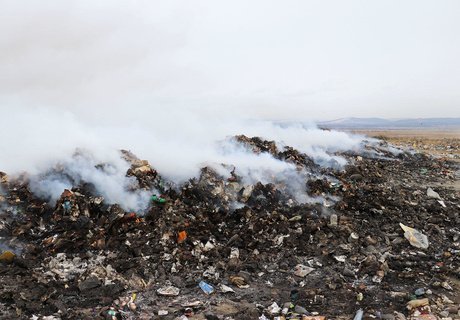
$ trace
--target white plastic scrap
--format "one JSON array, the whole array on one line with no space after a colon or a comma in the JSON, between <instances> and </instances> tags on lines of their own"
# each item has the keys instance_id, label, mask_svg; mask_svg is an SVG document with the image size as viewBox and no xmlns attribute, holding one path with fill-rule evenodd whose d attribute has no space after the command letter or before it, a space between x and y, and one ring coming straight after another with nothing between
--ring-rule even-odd
<instances>
[{"instance_id":1,"label":"white plastic scrap","mask_svg":"<svg viewBox=\"0 0 460 320\"><path fill-rule=\"evenodd\" d=\"M419 231L410 227L404 225L404 224L400 223L401 228L405 231L404 235L407 240L409 240L410 244L415 247L423 249L427 249L429 245L428 237Z\"/></svg>"},{"instance_id":2,"label":"white plastic scrap","mask_svg":"<svg viewBox=\"0 0 460 320\"><path fill-rule=\"evenodd\" d=\"M178 296L180 291L180 289L176 287L172 286L168 286L160 288L157 291L158 294L165 296Z\"/></svg>"},{"instance_id":3,"label":"white plastic scrap","mask_svg":"<svg viewBox=\"0 0 460 320\"><path fill-rule=\"evenodd\" d=\"M203 273L203 277L211 279L214 279L218 280L220 276L220 273L215 269L217 268L213 266L209 266Z\"/></svg>"},{"instance_id":4,"label":"white plastic scrap","mask_svg":"<svg viewBox=\"0 0 460 320\"><path fill-rule=\"evenodd\" d=\"M230 259L234 258L239 259L239 249L234 247L231 248L230 258L229 256Z\"/></svg>"},{"instance_id":5,"label":"white plastic scrap","mask_svg":"<svg viewBox=\"0 0 460 320\"><path fill-rule=\"evenodd\" d=\"M67 257L65 253L59 253L54 257L50 257L46 258L41 267L36 269L37 270L50 269L42 274L46 278L53 278L57 277L64 281L69 281L80 277L85 274L92 274L105 281L117 279L123 281L122 277L109 265L104 265L104 261L106 257L102 256L94 255L88 259L83 259L79 257Z\"/></svg>"},{"instance_id":6,"label":"white plastic scrap","mask_svg":"<svg viewBox=\"0 0 460 320\"><path fill-rule=\"evenodd\" d=\"M220 288L221 292L224 293L234 293L235 291L230 287L226 285L222 284L221 283Z\"/></svg>"},{"instance_id":7,"label":"white plastic scrap","mask_svg":"<svg viewBox=\"0 0 460 320\"><path fill-rule=\"evenodd\" d=\"M278 314L280 313L281 309L275 301L273 304L268 307L268 309L269 313L273 315Z\"/></svg>"},{"instance_id":8,"label":"white plastic scrap","mask_svg":"<svg viewBox=\"0 0 460 320\"><path fill-rule=\"evenodd\" d=\"M290 236L289 234L287 235L280 235L274 238L273 241L274 242L276 246L281 246L283 244L284 238L286 238Z\"/></svg>"},{"instance_id":9,"label":"white plastic scrap","mask_svg":"<svg viewBox=\"0 0 460 320\"><path fill-rule=\"evenodd\" d=\"M294 270L294 274L299 277L304 277L315 270L316 269L300 264L299 264L295 266Z\"/></svg>"},{"instance_id":10,"label":"white plastic scrap","mask_svg":"<svg viewBox=\"0 0 460 320\"><path fill-rule=\"evenodd\" d=\"M442 199L438 193L433 190L433 189L429 187L427 190L427 195L429 198L433 198L438 200L442 200Z\"/></svg>"},{"instance_id":11,"label":"white plastic scrap","mask_svg":"<svg viewBox=\"0 0 460 320\"><path fill-rule=\"evenodd\" d=\"M352 319L355 320L361 320L363 316L364 313L362 309L359 309L356 314L354 318Z\"/></svg>"},{"instance_id":12,"label":"white plastic scrap","mask_svg":"<svg viewBox=\"0 0 460 320\"><path fill-rule=\"evenodd\" d=\"M335 260L339 262L345 262L346 260L346 256L344 255L340 255L338 256L334 256Z\"/></svg>"},{"instance_id":13,"label":"white plastic scrap","mask_svg":"<svg viewBox=\"0 0 460 320\"><path fill-rule=\"evenodd\" d=\"M205 245L203 249L203 251L205 251L206 252L211 250L215 248L215 246L212 242L208 241Z\"/></svg>"}]
</instances>

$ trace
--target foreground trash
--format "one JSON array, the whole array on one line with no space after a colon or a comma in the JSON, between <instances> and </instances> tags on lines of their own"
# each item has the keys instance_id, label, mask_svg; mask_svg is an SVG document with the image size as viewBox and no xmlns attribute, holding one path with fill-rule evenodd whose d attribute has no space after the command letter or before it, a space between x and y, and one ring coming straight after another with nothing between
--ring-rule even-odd
<instances>
[{"instance_id":1,"label":"foreground trash","mask_svg":"<svg viewBox=\"0 0 460 320\"><path fill-rule=\"evenodd\" d=\"M159 295L168 296L178 296L180 292L180 289L176 287L172 286L166 286L168 287L163 287L158 289L157 292Z\"/></svg>"},{"instance_id":2,"label":"foreground trash","mask_svg":"<svg viewBox=\"0 0 460 320\"><path fill-rule=\"evenodd\" d=\"M432 189L433 188L428 188L427 191L427 195L429 198L433 198L438 200L442 200L442 199L439 194Z\"/></svg>"},{"instance_id":3,"label":"foreground trash","mask_svg":"<svg viewBox=\"0 0 460 320\"><path fill-rule=\"evenodd\" d=\"M404 225L404 224L400 223L401 228L404 230L404 235L407 240L409 240L410 244L415 247L419 248L426 249L429 247L428 237L417 230L410 227Z\"/></svg>"},{"instance_id":4,"label":"foreground trash","mask_svg":"<svg viewBox=\"0 0 460 320\"><path fill-rule=\"evenodd\" d=\"M200 281L199 286L202 290L202 291L208 295L214 293L215 289L210 285L203 281Z\"/></svg>"},{"instance_id":5,"label":"foreground trash","mask_svg":"<svg viewBox=\"0 0 460 320\"><path fill-rule=\"evenodd\" d=\"M0 254L0 263L12 263L16 255L12 252L8 250L7 250Z\"/></svg>"},{"instance_id":6,"label":"foreground trash","mask_svg":"<svg viewBox=\"0 0 460 320\"><path fill-rule=\"evenodd\" d=\"M361 320L363 317L364 312L362 311L364 310L360 309L356 312L355 318L354 316L353 320Z\"/></svg>"},{"instance_id":7,"label":"foreground trash","mask_svg":"<svg viewBox=\"0 0 460 320\"><path fill-rule=\"evenodd\" d=\"M158 203L162 203L160 204L166 203L166 199L163 198L156 195L153 195L151 198L152 201Z\"/></svg>"}]
</instances>

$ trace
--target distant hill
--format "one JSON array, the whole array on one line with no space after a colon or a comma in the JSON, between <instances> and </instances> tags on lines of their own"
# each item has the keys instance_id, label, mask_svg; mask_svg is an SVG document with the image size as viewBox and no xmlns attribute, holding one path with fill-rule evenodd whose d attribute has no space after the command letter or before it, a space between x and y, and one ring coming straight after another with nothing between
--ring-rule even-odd
<instances>
[{"instance_id":1,"label":"distant hill","mask_svg":"<svg viewBox=\"0 0 460 320\"><path fill-rule=\"evenodd\" d=\"M336 129L460 129L460 118L430 118L408 119L393 119L371 118L344 118L336 120L319 122L317 124L320 128Z\"/></svg>"}]
</instances>

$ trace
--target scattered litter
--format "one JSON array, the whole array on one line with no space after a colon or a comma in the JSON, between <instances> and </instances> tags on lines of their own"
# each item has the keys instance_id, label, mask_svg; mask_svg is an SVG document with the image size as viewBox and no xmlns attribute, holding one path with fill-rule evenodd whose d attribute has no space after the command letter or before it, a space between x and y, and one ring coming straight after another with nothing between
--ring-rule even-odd
<instances>
[{"instance_id":1,"label":"scattered litter","mask_svg":"<svg viewBox=\"0 0 460 320\"><path fill-rule=\"evenodd\" d=\"M353 317L353 320L361 320L363 317L364 312L362 311L364 310L360 309L356 312L354 319Z\"/></svg>"},{"instance_id":2,"label":"scattered litter","mask_svg":"<svg viewBox=\"0 0 460 320\"><path fill-rule=\"evenodd\" d=\"M231 293L229 292L233 293L235 292L232 288L224 284L221 284L220 287L221 292L224 293Z\"/></svg>"},{"instance_id":3,"label":"scattered litter","mask_svg":"<svg viewBox=\"0 0 460 320\"><path fill-rule=\"evenodd\" d=\"M151 201L158 203L161 203L162 204L166 202L166 199L163 198L156 195L154 195L151 197Z\"/></svg>"},{"instance_id":4,"label":"scattered litter","mask_svg":"<svg viewBox=\"0 0 460 320\"><path fill-rule=\"evenodd\" d=\"M423 234L417 230L410 227L404 225L404 224L400 223L401 228L404 230L404 235L407 240L409 240L410 244L415 247L419 248L426 249L428 248L429 244L427 236Z\"/></svg>"},{"instance_id":5,"label":"scattered litter","mask_svg":"<svg viewBox=\"0 0 460 320\"><path fill-rule=\"evenodd\" d=\"M443 200L442 199L438 193L433 190L433 189L429 187L427 190L427 195L430 199L431 198L439 200Z\"/></svg>"},{"instance_id":6,"label":"scattered litter","mask_svg":"<svg viewBox=\"0 0 460 320\"><path fill-rule=\"evenodd\" d=\"M178 234L178 238L177 242L180 243L184 242L186 240L187 236L187 232L185 231L180 231Z\"/></svg>"},{"instance_id":7,"label":"scattered litter","mask_svg":"<svg viewBox=\"0 0 460 320\"><path fill-rule=\"evenodd\" d=\"M199 286L202 290L202 291L208 295L212 294L215 290L212 286L207 283L203 281L200 281Z\"/></svg>"},{"instance_id":8,"label":"scattered litter","mask_svg":"<svg viewBox=\"0 0 460 320\"><path fill-rule=\"evenodd\" d=\"M15 257L15 254L13 252L6 250L0 256L0 262L7 263L12 263Z\"/></svg>"},{"instance_id":9,"label":"scattered litter","mask_svg":"<svg viewBox=\"0 0 460 320\"><path fill-rule=\"evenodd\" d=\"M294 274L299 277L304 277L315 270L316 269L303 265L299 264L295 266L294 270Z\"/></svg>"},{"instance_id":10,"label":"scattered litter","mask_svg":"<svg viewBox=\"0 0 460 320\"><path fill-rule=\"evenodd\" d=\"M249 288L249 286L246 282L246 281L243 277L235 276L230 276L229 279L231 283L235 285L239 288L243 288L244 289Z\"/></svg>"},{"instance_id":11,"label":"scattered litter","mask_svg":"<svg viewBox=\"0 0 460 320\"><path fill-rule=\"evenodd\" d=\"M180 289L176 287L172 286L168 286L160 288L157 291L158 294L165 296L178 296L180 292Z\"/></svg>"},{"instance_id":12,"label":"scattered litter","mask_svg":"<svg viewBox=\"0 0 460 320\"><path fill-rule=\"evenodd\" d=\"M272 302L274 303L267 308L269 313L272 315L276 315L280 313L281 311L281 307L279 307L279 306L276 302Z\"/></svg>"},{"instance_id":13,"label":"scattered litter","mask_svg":"<svg viewBox=\"0 0 460 320\"><path fill-rule=\"evenodd\" d=\"M407 308L410 310L423 306L427 306L429 305L429 301L428 298L424 298L422 299L418 299L410 300L407 304Z\"/></svg>"}]
</instances>

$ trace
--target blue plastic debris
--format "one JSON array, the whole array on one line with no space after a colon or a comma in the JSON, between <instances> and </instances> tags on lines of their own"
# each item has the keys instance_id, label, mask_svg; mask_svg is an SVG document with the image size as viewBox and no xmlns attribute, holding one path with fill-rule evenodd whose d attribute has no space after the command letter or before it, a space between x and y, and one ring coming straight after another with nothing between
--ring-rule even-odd
<instances>
[{"instance_id":1,"label":"blue plastic debris","mask_svg":"<svg viewBox=\"0 0 460 320\"><path fill-rule=\"evenodd\" d=\"M212 286L207 283L203 281L202 280L199 284L199 286L203 291L205 293L208 295L212 294L215 290Z\"/></svg>"},{"instance_id":2,"label":"blue plastic debris","mask_svg":"<svg viewBox=\"0 0 460 320\"><path fill-rule=\"evenodd\" d=\"M70 212L71 208L71 202L69 200L65 200L63 204L62 205L64 209L64 210L66 213Z\"/></svg>"}]
</instances>

